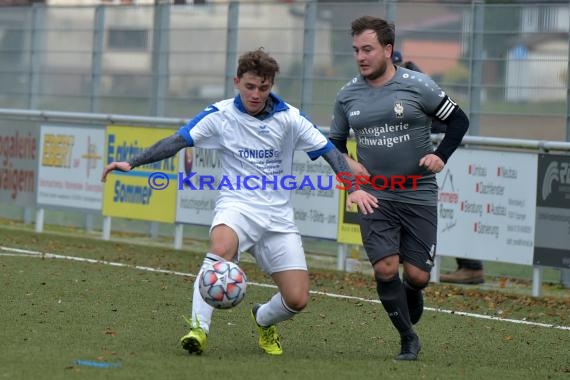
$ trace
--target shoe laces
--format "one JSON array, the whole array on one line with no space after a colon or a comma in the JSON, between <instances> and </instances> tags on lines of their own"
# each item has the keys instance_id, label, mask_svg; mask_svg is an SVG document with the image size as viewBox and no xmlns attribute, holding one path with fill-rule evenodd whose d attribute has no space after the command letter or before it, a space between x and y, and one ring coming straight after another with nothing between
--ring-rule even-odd
<instances>
[{"instance_id":1,"label":"shoe laces","mask_svg":"<svg viewBox=\"0 0 570 380\"><path fill-rule=\"evenodd\" d=\"M276 329L274 325L267 327L262 327L261 330L261 336L263 341L268 343L272 343L279 344L279 337L276 331Z\"/></svg>"}]
</instances>

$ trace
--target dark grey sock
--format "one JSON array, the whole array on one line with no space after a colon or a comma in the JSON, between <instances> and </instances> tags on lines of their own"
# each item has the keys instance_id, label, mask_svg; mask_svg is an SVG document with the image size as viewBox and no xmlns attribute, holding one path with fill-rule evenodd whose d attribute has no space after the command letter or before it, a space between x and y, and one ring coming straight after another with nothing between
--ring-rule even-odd
<instances>
[{"instance_id":1,"label":"dark grey sock","mask_svg":"<svg viewBox=\"0 0 570 380\"><path fill-rule=\"evenodd\" d=\"M404 287L398 275L395 276L395 277L387 281L376 279L377 285L377 292L384 308L388 314L393 324L401 335L408 335L413 334L412 324L410 319Z\"/></svg>"}]
</instances>

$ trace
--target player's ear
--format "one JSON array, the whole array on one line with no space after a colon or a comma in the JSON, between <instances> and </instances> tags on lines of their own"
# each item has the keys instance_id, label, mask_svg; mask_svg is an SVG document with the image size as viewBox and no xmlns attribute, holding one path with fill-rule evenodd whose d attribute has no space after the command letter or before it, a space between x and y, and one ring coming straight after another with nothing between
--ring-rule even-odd
<instances>
[{"instance_id":1,"label":"player's ear","mask_svg":"<svg viewBox=\"0 0 570 380\"><path fill-rule=\"evenodd\" d=\"M393 54L393 45L391 44L386 44L385 47L385 51L387 58L392 58Z\"/></svg>"}]
</instances>

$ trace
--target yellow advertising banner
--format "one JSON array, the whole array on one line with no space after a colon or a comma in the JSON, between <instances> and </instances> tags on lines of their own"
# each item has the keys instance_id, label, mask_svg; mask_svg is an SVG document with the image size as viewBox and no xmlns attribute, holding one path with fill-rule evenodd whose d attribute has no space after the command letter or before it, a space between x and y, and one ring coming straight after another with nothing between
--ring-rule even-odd
<instances>
[{"instance_id":1,"label":"yellow advertising banner","mask_svg":"<svg viewBox=\"0 0 570 380\"><path fill-rule=\"evenodd\" d=\"M104 186L103 201L103 215L107 216L168 223L173 223L175 219L176 207L178 162L177 155L158 162L138 167L128 172L114 171L110 173ZM159 140L173 134L173 130L158 128L123 126L113 126L106 127L105 154L105 165L115 161L127 161Z\"/></svg>"},{"instance_id":2,"label":"yellow advertising banner","mask_svg":"<svg viewBox=\"0 0 570 380\"><path fill-rule=\"evenodd\" d=\"M337 242L341 243L357 245L362 245L362 241L358 219L357 205L353 206L350 210L346 210L346 191L340 191L339 202L339 218ZM356 142L353 140L349 140L347 144L348 153L350 157L356 159L357 156L356 151Z\"/></svg>"}]
</instances>

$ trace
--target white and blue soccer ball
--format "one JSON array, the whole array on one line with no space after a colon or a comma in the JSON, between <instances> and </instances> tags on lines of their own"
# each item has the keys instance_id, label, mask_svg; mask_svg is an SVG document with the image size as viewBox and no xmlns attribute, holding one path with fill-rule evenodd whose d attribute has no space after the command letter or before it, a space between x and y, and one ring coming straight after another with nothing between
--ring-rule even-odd
<instances>
[{"instance_id":1,"label":"white and blue soccer ball","mask_svg":"<svg viewBox=\"0 0 570 380\"><path fill-rule=\"evenodd\" d=\"M236 263L228 261L218 261L202 269L199 279L199 290L201 295L205 302L217 309L228 309L234 307L244 299L246 293L247 281L245 273Z\"/></svg>"}]
</instances>

